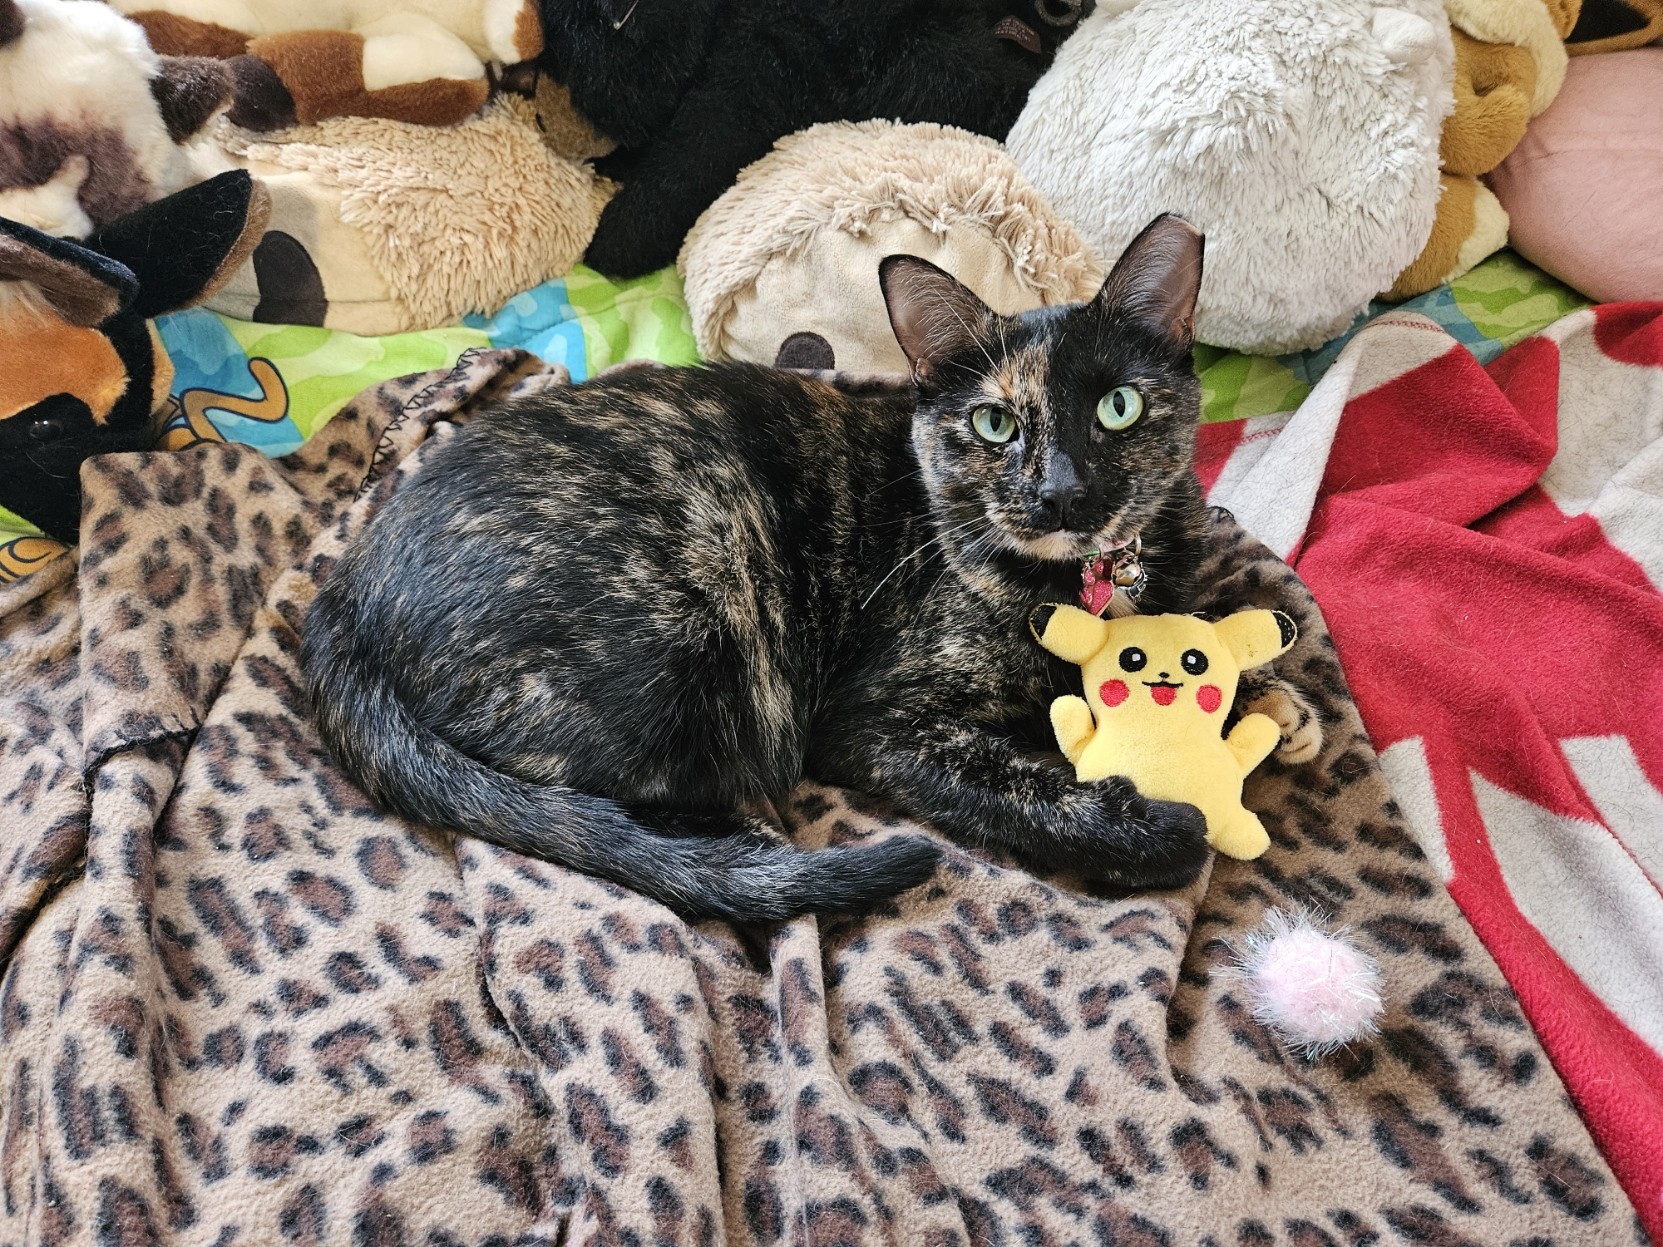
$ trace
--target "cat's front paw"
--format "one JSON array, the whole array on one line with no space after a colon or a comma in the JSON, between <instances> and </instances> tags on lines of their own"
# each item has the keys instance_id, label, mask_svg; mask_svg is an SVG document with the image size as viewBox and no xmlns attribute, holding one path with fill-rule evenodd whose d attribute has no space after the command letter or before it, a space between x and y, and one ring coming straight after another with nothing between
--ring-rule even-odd
<instances>
[{"instance_id":1,"label":"cat's front paw","mask_svg":"<svg viewBox=\"0 0 1663 1247\"><path fill-rule=\"evenodd\" d=\"M1139 864L1143 880L1138 886L1153 890L1169 890L1183 887L1194 881L1208 861L1211 849L1207 841L1206 819L1198 808L1187 803L1147 800L1145 818L1157 847L1146 861Z\"/></svg>"},{"instance_id":2,"label":"cat's front paw","mask_svg":"<svg viewBox=\"0 0 1663 1247\"><path fill-rule=\"evenodd\" d=\"M1278 680L1256 691L1238 707L1243 717L1255 713L1265 715L1276 723L1281 737L1274 753L1278 761L1287 765L1299 765L1313 761L1321 752L1324 741L1322 725L1315 709L1297 689Z\"/></svg>"},{"instance_id":3,"label":"cat's front paw","mask_svg":"<svg viewBox=\"0 0 1663 1247\"><path fill-rule=\"evenodd\" d=\"M1101 799L1102 823L1095 838L1101 847L1099 868L1093 873L1104 881L1136 890L1170 890L1186 886L1198 876L1209 857L1206 820L1199 809L1186 803L1152 800L1143 797L1124 779L1116 777L1094 785Z\"/></svg>"}]
</instances>

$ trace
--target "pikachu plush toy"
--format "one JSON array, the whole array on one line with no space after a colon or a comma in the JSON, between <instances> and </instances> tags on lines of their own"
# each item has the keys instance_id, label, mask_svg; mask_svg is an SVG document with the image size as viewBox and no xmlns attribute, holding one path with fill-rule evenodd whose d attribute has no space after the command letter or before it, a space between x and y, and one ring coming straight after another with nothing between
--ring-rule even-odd
<instances>
[{"instance_id":1,"label":"pikachu plush toy","mask_svg":"<svg viewBox=\"0 0 1663 1247\"><path fill-rule=\"evenodd\" d=\"M1261 820L1241 804L1243 780L1278 744L1279 730L1273 719L1257 713L1244 716L1226 737L1222 729L1234 700L1241 671L1270 661L1291 647L1298 633L1288 615L1264 609L1239 612L1215 624L1185 615L1139 616L1105 619L1070 605L1041 605L1030 615L1030 628L1044 649L1083 668L1086 697L1062 696L1052 703L1051 719L1059 744L1083 784L1115 775L1127 777L1146 798L1192 803L1206 816L1208 841L1219 853L1244 860L1258 857L1269 845Z\"/></svg>"}]
</instances>

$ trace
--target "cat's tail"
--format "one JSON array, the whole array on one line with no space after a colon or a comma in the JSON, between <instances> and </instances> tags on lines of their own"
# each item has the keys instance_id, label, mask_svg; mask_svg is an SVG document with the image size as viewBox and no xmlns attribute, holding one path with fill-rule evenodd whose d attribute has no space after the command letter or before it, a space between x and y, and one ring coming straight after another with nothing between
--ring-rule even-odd
<instances>
[{"instance_id":1,"label":"cat's tail","mask_svg":"<svg viewBox=\"0 0 1663 1247\"><path fill-rule=\"evenodd\" d=\"M782 920L815 911L859 913L930 878L941 853L930 839L904 835L872 844L805 852L752 831L714 837L661 835L646 827L615 802L559 786L530 783L495 770L455 749L416 721L391 690L337 652L311 628L303 648L311 696L321 735L337 762L381 805L413 821L459 831L515 851L605 878L659 900L685 917L748 922Z\"/></svg>"}]
</instances>

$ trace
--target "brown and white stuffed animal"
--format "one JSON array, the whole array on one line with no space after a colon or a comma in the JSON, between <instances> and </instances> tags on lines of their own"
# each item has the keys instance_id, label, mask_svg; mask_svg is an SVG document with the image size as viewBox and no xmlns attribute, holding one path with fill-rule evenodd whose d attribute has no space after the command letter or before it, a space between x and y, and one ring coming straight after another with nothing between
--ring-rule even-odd
<instances>
[{"instance_id":1,"label":"brown and white stuffed animal","mask_svg":"<svg viewBox=\"0 0 1663 1247\"><path fill-rule=\"evenodd\" d=\"M454 124L482 107L491 89L485 65L522 63L542 51L542 29L533 0L110 0L114 7L136 18L161 52L229 58L237 78L239 101L231 119L248 129L265 130L352 114L425 124Z\"/></svg>"},{"instance_id":2,"label":"brown and white stuffed animal","mask_svg":"<svg viewBox=\"0 0 1663 1247\"><path fill-rule=\"evenodd\" d=\"M219 62L157 56L138 26L98 0L0 0L0 215L54 236L81 238L136 209L198 181L215 169L200 168L183 145L232 99L232 78Z\"/></svg>"}]
</instances>

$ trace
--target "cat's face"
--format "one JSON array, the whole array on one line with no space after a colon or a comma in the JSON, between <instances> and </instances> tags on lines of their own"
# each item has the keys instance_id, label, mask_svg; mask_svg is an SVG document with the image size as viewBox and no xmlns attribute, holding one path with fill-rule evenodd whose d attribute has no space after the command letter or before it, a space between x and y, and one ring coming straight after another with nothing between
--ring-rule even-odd
<instances>
[{"instance_id":1,"label":"cat's face","mask_svg":"<svg viewBox=\"0 0 1663 1247\"><path fill-rule=\"evenodd\" d=\"M1084 304L1000 317L948 274L914 257L889 257L880 270L893 327L922 393L914 420L914 446L947 541L973 558L1003 552L1042 562L1079 562L1090 553L1127 544L1152 521L1192 463L1200 389L1191 360L1193 312L1201 274L1202 236L1181 219L1160 217L1128 248L1096 298Z\"/></svg>"}]
</instances>

